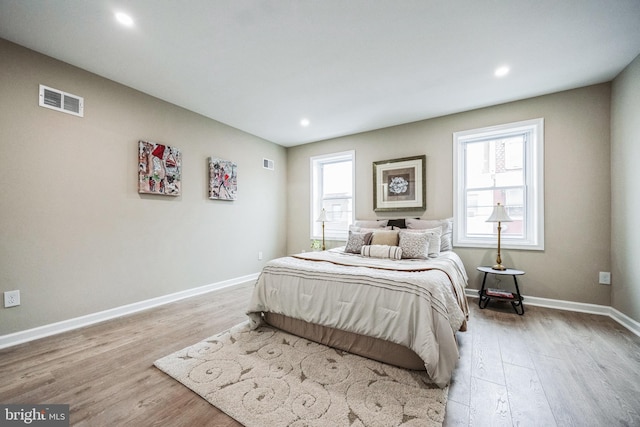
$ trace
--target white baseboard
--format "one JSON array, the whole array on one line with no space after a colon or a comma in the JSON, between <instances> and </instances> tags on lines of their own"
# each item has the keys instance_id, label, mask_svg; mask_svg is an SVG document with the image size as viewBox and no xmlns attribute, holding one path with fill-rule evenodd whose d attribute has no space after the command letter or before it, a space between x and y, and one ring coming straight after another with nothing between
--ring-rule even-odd
<instances>
[{"instance_id":1,"label":"white baseboard","mask_svg":"<svg viewBox=\"0 0 640 427\"><path fill-rule=\"evenodd\" d=\"M182 291L122 306L111 309L34 328L5 335L0 336L0 349L31 341L53 335L134 313L187 298L238 285L257 279L260 273L253 274Z\"/></svg>"},{"instance_id":2,"label":"white baseboard","mask_svg":"<svg viewBox=\"0 0 640 427\"><path fill-rule=\"evenodd\" d=\"M257 279L260 273L253 274L166 295L135 303L79 317L14 333L0 336L0 349L5 348L90 325L145 310L191 297L242 284ZM528 305L595 314L608 316L638 336L640 336L640 323L632 319L623 313L609 306L550 299L526 296L526 304ZM472 298L478 298L478 290L467 288L465 291L466 295Z\"/></svg>"},{"instance_id":3,"label":"white baseboard","mask_svg":"<svg viewBox=\"0 0 640 427\"><path fill-rule=\"evenodd\" d=\"M523 296L526 300L527 305L537 306L563 310L595 314L608 316L638 336L640 336L640 323L636 321L612 307L600 305L559 300L528 296ZM467 288L464 293L469 297L478 298L479 290Z\"/></svg>"}]
</instances>

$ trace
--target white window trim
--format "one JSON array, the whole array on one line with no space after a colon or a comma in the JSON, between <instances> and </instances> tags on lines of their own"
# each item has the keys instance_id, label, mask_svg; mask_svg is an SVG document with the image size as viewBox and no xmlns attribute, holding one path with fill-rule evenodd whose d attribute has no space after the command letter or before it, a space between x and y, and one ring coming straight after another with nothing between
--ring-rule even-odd
<instances>
[{"instance_id":1,"label":"white window trim","mask_svg":"<svg viewBox=\"0 0 640 427\"><path fill-rule=\"evenodd\" d=\"M526 221L526 227L525 238L514 241L502 236L501 247L509 249L544 250L544 118L523 121L453 133L453 151L454 219L453 246L460 247L493 248L497 243L495 235L490 238L466 236L466 199L464 189L464 182L459 181L464 178L459 175L464 172L464 146L469 141L501 135L507 133L531 130L533 134L533 141L525 146L526 154L525 196L527 201L526 218L535 218L535 221Z\"/></svg>"},{"instance_id":2,"label":"white window trim","mask_svg":"<svg viewBox=\"0 0 640 427\"><path fill-rule=\"evenodd\" d=\"M314 164L317 162L331 162L343 160L351 160L353 165L352 170L352 214L351 223L355 222L355 205L356 201L355 188L355 164L356 166L355 150L346 151L310 157L310 228L310 239L323 239L321 234L315 235L314 231L316 220L320 214L321 200L315 198L315 188L318 184L318 176L315 175L315 169ZM345 230L343 235L331 235L325 234L325 241L329 240L338 241L347 241L348 237L348 230Z\"/></svg>"}]
</instances>

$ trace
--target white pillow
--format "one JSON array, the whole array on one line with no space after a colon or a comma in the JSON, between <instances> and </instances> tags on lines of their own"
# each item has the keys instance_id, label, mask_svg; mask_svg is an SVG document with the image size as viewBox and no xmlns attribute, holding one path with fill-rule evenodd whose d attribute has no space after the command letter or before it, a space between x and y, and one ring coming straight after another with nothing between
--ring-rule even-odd
<instances>
[{"instance_id":1,"label":"white pillow","mask_svg":"<svg viewBox=\"0 0 640 427\"><path fill-rule=\"evenodd\" d=\"M437 227L441 227L441 234L440 251L449 251L453 250L452 241L453 222L453 218L433 220L427 220L407 218L406 223L407 229L432 229Z\"/></svg>"},{"instance_id":2,"label":"white pillow","mask_svg":"<svg viewBox=\"0 0 640 427\"><path fill-rule=\"evenodd\" d=\"M383 230L392 230L391 226L380 227L372 228L364 227L360 227L355 225L351 225L350 227L349 225L349 231L360 232L373 232Z\"/></svg>"},{"instance_id":3,"label":"white pillow","mask_svg":"<svg viewBox=\"0 0 640 427\"><path fill-rule=\"evenodd\" d=\"M411 244L415 244L414 242L416 238L407 237L410 234L425 235L425 239L428 241L427 256L430 258L434 258L439 256L441 247L441 228L437 227L438 228L428 229L429 230L411 229L401 230L399 235L400 245L405 251L403 244L402 245L403 235L407 242L412 242ZM414 253L412 250L410 253Z\"/></svg>"},{"instance_id":4,"label":"white pillow","mask_svg":"<svg viewBox=\"0 0 640 427\"><path fill-rule=\"evenodd\" d=\"M388 220L356 220L354 224L355 227L368 228L384 228L388 225Z\"/></svg>"}]
</instances>

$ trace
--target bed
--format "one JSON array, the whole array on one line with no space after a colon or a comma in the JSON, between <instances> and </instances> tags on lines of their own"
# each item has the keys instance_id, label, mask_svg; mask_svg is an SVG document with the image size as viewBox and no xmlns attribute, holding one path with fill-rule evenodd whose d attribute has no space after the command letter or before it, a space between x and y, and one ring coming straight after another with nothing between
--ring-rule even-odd
<instances>
[{"instance_id":1,"label":"bed","mask_svg":"<svg viewBox=\"0 0 640 427\"><path fill-rule=\"evenodd\" d=\"M266 264L256 283L247 313L252 329L266 323L280 329L326 345L405 368L426 370L433 382L442 388L448 384L458 359L455 331L467 329L468 308L464 290L468 279L462 262L450 245L450 220L416 222L407 220L405 224L413 228L401 229L395 225L373 223L374 227L353 227L346 247L320 252L308 252L276 259Z\"/></svg>"}]
</instances>

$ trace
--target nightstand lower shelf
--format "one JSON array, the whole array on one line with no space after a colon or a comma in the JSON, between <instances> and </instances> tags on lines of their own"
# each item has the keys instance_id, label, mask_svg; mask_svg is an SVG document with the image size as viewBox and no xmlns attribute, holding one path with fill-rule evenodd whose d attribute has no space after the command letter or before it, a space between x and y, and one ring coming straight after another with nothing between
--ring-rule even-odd
<instances>
[{"instance_id":1,"label":"nightstand lower shelf","mask_svg":"<svg viewBox=\"0 0 640 427\"><path fill-rule=\"evenodd\" d=\"M522 316L524 312L523 298L520 292L516 276L525 274L524 271L512 269L500 270L495 270L490 267L477 267L478 270L484 273L482 285L479 295L479 307L482 309L486 308L490 300L492 299L504 301L509 301L517 314ZM500 289L488 289L485 287L486 283L487 274L504 275L509 275L513 277L516 293Z\"/></svg>"}]
</instances>

